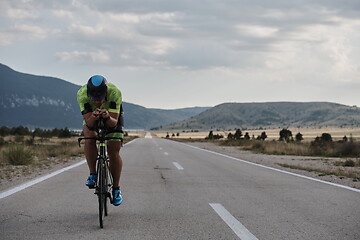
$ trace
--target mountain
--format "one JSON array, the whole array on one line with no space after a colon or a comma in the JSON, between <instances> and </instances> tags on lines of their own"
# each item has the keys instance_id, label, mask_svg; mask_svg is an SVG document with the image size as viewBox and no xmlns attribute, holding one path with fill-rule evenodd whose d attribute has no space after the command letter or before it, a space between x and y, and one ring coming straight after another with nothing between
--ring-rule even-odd
<instances>
[{"instance_id":1,"label":"mountain","mask_svg":"<svg viewBox=\"0 0 360 240\"><path fill-rule=\"evenodd\" d=\"M129 103L124 103L124 120L126 128L134 129L139 128L149 129L167 125L173 123L186 119L198 114L203 111L209 109L209 107L200 107L186 108L170 110L157 109L147 108L137 105Z\"/></svg>"},{"instance_id":2,"label":"mountain","mask_svg":"<svg viewBox=\"0 0 360 240\"><path fill-rule=\"evenodd\" d=\"M81 86L56 78L43 76L39 76L17 72L7 66L0 64L0 82L1 86L0 91L0 126L7 126L11 127L20 125L30 127L55 128L62 128L66 127L74 129L81 129L82 123L82 117L80 113L76 98L76 93ZM170 110L154 109L150 109L134 104L124 102L123 106L125 114L124 119L126 129L147 129L158 126L165 125L188 118L195 115L209 108L189 108Z\"/></svg>"},{"instance_id":3,"label":"mountain","mask_svg":"<svg viewBox=\"0 0 360 240\"><path fill-rule=\"evenodd\" d=\"M268 103L225 103L216 106L188 119L179 122L165 127L165 129L220 129L249 128L261 128L306 127L323 127L327 126L348 127L360 126L360 108L343 105L335 103L323 102L270 102Z\"/></svg>"}]
</instances>

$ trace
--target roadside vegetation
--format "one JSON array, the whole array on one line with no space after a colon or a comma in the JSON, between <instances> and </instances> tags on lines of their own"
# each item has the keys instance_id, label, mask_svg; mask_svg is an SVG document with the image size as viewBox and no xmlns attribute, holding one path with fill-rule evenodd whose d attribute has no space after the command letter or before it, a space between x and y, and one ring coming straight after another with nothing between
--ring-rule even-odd
<instances>
[{"instance_id":1,"label":"roadside vegetation","mask_svg":"<svg viewBox=\"0 0 360 240\"><path fill-rule=\"evenodd\" d=\"M237 146L244 150L250 150L258 153L280 155L316 156L331 157L360 157L360 142L357 142L351 137L344 136L342 140L338 141L334 141L329 133L324 133L320 136L316 137L313 141L307 142L303 142L303 136L300 132L295 135L295 138L290 130L286 129L282 129L279 133L279 140L266 141L267 136L265 131L258 136L251 136L246 132L244 135L239 128L234 133L230 133L225 137L219 134L213 134L213 131L210 131L208 136L204 139L211 141L222 146Z\"/></svg>"},{"instance_id":2,"label":"roadside vegetation","mask_svg":"<svg viewBox=\"0 0 360 240\"><path fill-rule=\"evenodd\" d=\"M0 183L4 180L10 180L15 177L26 176L39 173L44 170L49 169L58 164L66 164L69 162L75 161L80 157L84 158L84 152L83 147L79 147L77 139L82 133L71 131L67 128L63 129L54 129L50 130L36 129L32 131L25 127L18 127L13 128L1 127L0 130ZM133 140L135 136L130 137L126 135L125 142Z\"/></svg>"},{"instance_id":3,"label":"roadside vegetation","mask_svg":"<svg viewBox=\"0 0 360 240\"><path fill-rule=\"evenodd\" d=\"M226 154L233 154L237 155L232 149L246 150L257 153L270 155L267 157L258 157L239 152L237 156L244 154L245 159L252 162L281 169L287 169L293 172L334 182L360 189L360 143L353 138L351 134L340 139L334 140L330 134L326 133L322 133L310 140L309 138L305 141L302 133L298 132L294 134L288 129L283 129L279 130L277 139L272 133L272 139L269 141L266 131L259 131L257 136L251 135L247 132L243 132L239 129L232 131L210 131L206 137L198 138L183 138L171 137L172 140L189 143L193 143L197 146ZM206 143L211 143L210 147Z\"/></svg>"},{"instance_id":4,"label":"roadside vegetation","mask_svg":"<svg viewBox=\"0 0 360 240\"><path fill-rule=\"evenodd\" d=\"M251 138L248 133L243 134L239 129L233 133L229 133L227 137L218 134L214 134L211 130L204 141L209 141L221 146L229 146L238 147L242 150L249 150L253 152L272 155L285 155L308 156L316 156L313 160L319 162L313 166L312 161L308 160L301 163L296 164L291 161L286 163L275 163L279 166L285 168L312 172L320 176L332 175L341 178L350 178L354 182L360 182L360 142L356 142L352 136L348 137L344 136L342 140L334 141L329 133L324 133L317 137L312 141L304 142L302 133L297 133L294 139L292 132L287 129L283 129L279 132L279 136L278 140L265 141L267 137L266 132L262 132L258 137L252 136Z\"/></svg>"}]
</instances>

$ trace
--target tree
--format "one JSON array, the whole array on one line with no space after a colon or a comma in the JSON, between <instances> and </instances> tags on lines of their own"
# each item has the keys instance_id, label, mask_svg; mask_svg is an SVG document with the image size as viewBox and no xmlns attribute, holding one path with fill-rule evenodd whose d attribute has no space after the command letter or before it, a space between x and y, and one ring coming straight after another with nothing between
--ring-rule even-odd
<instances>
[{"instance_id":1,"label":"tree","mask_svg":"<svg viewBox=\"0 0 360 240\"><path fill-rule=\"evenodd\" d=\"M288 142L290 141L292 136L292 132L290 130L286 129L282 129L279 133L280 136L279 141L283 141Z\"/></svg>"},{"instance_id":2,"label":"tree","mask_svg":"<svg viewBox=\"0 0 360 240\"><path fill-rule=\"evenodd\" d=\"M328 142L332 142L332 136L328 133L323 133L320 138L322 141Z\"/></svg>"},{"instance_id":3,"label":"tree","mask_svg":"<svg viewBox=\"0 0 360 240\"><path fill-rule=\"evenodd\" d=\"M348 142L348 137L347 139L346 134L343 138L343 142Z\"/></svg>"},{"instance_id":4,"label":"tree","mask_svg":"<svg viewBox=\"0 0 360 240\"><path fill-rule=\"evenodd\" d=\"M260 139L264 141L267 137L267 135L265 131L261 133L260 138Z\"/></svg>"},{"instance_id":5,"label":"tree","mask_svg":"<svg viewBox=\"0 0 360 240\"><path fill-rule=\"evenodd\" d=\"M240 140L242 136L242 133L240 129L237 129L234 135L234 137L236 140Z\"/></svg>"},{"instance_id":6,"label":"tree","mask_svg":"<svg viewBox=\"0 0 360 240\"><path fill-rule=\"evenodd\" d=\"M218 134L214 135L212 130L211 132L210 130L209 134L205 139L215 140L216 139L220 139L224 137L220 134Z\"/></svg>"},{"instance_id":7,"label":"tree","mask_svg":"<svg viewBox=\"0 0 360 240\"><path fill-rule=\"evenodd\" d=\"M248 132L246 132L244 136L245 141L246 140L250 140L250 137Z\"/></svg>"},{"instance_id":8,"label":"tree","mask_svg":"<svg viewBox=\"0 0 360 240\"><path fill-rule=\"evenodd\" d=\"M210 131L206 139L213 139L214 137L213 131Z\"/></svg>"},{"instance_id":9,"label":"tree","mask_svg":"<svg viewBox=\"0 0 360 240\"><path fill-rule=\"evenodd\" d=\"M60 129L58 135L59 138L70 138L72 135L69 129L67 127L64 129Z\"/></svg>"},{"instance_id":10,"label":"tree","mask_svg":"<svg viewBox=\"0 0 360 240\"><path fill-rule=\"evenodd\" d=\"M300 132L296 134L295 138L297 142L301 142L303 140L303 136Z\"/></svg>"},{"instance_id":11,"label":"tree","mask_svg":"<svg viewBox=\"0 0 360 240\"><path fill-rule=\"evenodd\" d=\"M0 128L0 136L5 136L10 135L10 131L11 132L10 128L9 128L5 126L4 126Z\"/></svg>"},{"instance_id":12,"label":"tree","mask_svg":"<svg viewBox=\"0 0 360 240\"><path fill-rule=\"evenodd\" d=\"M12 128L12 130L11 134L16 135L22 135L22 136L26 135L30 135L30 131L27 127L19 126L18 127Z\"/></svg>"},{"instance_id":13,"label":"tree","mask_svg":"<svg viewBox=\"0 0 360 240\"><path fill-rule=\"evenodd\" d=\"M231 140L234 139L234 135L231 133L229 133L227 137L229 139L227 140Z\"/></svg>"}]
</instances>

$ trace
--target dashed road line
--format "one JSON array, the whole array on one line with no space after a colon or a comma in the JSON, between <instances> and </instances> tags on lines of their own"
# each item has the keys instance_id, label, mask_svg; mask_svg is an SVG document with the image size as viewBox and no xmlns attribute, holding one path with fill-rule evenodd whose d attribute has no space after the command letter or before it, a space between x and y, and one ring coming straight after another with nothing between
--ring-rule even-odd
<instances>
[{"instance_id":1,"label":"dashed road line","mask_svg":"<svg viewBox=\"0 0 360 240\"><path fill-rule=\"evenodd\" d=\"M251 232L234 217L231 214L231 213L226 210L221 204L217 203L209 203L209 204L214 210L222 219L233 231L241 240L258 240Z\"/></svg>"},{"instance_id":2,"label":"dashed road line","mask_svg":"<svg viewBox=\"0 0 360 240\"><path fill-rule=\"evenodd\" d=\"M145 138L152 138L152 136L150 132L146 132Z\"/></svg>"},{"instance_id":3,"label":"dashed road line","mask_svg":"<svg viewBox=\"0 0 360 240\"><path fill-rule=\"evenodd\" d=\"M179 163L175 162L173 162L173 165L179 170L184 170L184 169Z\"/></svg>"}]
</instances>

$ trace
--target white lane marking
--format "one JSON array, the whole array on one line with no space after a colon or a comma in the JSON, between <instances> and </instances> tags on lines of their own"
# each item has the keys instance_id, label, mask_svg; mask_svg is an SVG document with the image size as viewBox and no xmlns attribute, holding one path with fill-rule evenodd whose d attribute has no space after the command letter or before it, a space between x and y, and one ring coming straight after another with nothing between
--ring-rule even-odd
<instances>
[{"instance_id":1,"label":"white lane marking","mask_svg":"<svg viewBox=\"0 0 360 240\"><path fill-rule=\"evenodd\" d=\"M0 199L4 198L22 190L23 190L36 184L46 180L59 174L86 163L86 160L82 160L82 161L64 168L56 171L47 175L43 176L25 183L18 186L5 191L0 193ZM136 139L133 140L123 145L127 145L135 141Z\"/></svg>"},{"instance_id":2,"label":"white lane marking","mask_svg":"<svg viewBox=\"0 0 360 240\"><path fill-rule=\"evenodd\" d=\"M163 154L168 156L170 154L166 152L163 152L165 153Z\"/></svg>"},{"instance_id":3,"label":"white lane marking","mask_svg":"<svg viewBox=\"0 0 360 240\"><path fill-rule=\"evenodd\" d=\"M132 140L131 141L124 144L124 146L129 145L134 142L138 140L138 138L136 138Z\"/></svg>"},{"instance_id":4,"label":"white lane marking","mask_svg":"<svg viewBox=\"0 0 360 240\"><path fill-rule=\"evenodd\" d=\"M209 204L214 210L222 219L233 231L241 240L258 240L251 232L234 217L231 214L231 213L226 210L221 204L217 203L209 203Z\"/></svg>"},{"instance_id":5,"label":"white lane marking","mask_svg":"<svg viewBox=\"0 0 360 240\"><path fill-rule=\"evenodd\" d=\"M251 162L233 157L223 154L204 149L190 145L184 143L176 142L176 143L184 145L195 149L200 150L211 153L217 155L234 160L252 165L258 166L264 168L283 173L287 174L306 179L318 182L323 183L341 188L349 190L360 193L360 189L353 188L351 187L329 182L323 180L317 179L310 177L294 173L285 171L283 170L270 167Z\"/></svg>"},{"instance_id":6,"label":"white lane marking","mask_svg":"<svg viewBox=\"0 0 360 240\"><path fill-rule=\"evenodd\" d=\"M174 166L179 170L184 170L184 169L179 163L175 162L173 162Z\"/></svg>"},{"instance_id":7,"label":"white lane marking","mask_svg":"<svg viewBox=\"0 0 360 240\"><path fill-rule=\"evenodd\" d=\"M147 132L145 136L145 138L152 138L152 136L150 132Z\"/></svg>"},{"instance_id":8,"label":"white lane marking","mask_svg":"<svg viewBox=\"0 0 360 240\"><path fill-rule=\"evenodd\" d=\"M79 166L87 162L85 161L87 160L82 160L81 162L77 163L62 169L56 171L52 173L36 179L23 184L13 188L4 192L0 193L0 199L4 198L15 193L34 185L41 182L46 180L59 174L71 169Z\"/></svg>"},{"instance_id":9,"label":"white lane marking","mask_svg":"<svg viewBox=\"0 0 360 240\"><path fill-rule=\"evenodd\" d=\"M162 146L161 148L160 146L159 150L163 150Z\"/></svg>"}]
</instances>

